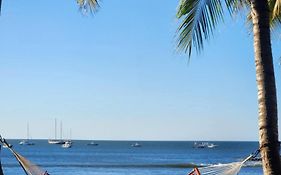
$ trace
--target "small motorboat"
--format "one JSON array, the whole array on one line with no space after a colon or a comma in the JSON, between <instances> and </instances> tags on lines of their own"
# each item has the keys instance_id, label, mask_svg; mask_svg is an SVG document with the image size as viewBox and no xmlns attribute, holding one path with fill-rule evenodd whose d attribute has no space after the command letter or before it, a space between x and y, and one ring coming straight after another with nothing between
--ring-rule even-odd
<instances>
[{"instance_id":1,"label":"small motorboat","mask_svg":"<svg viewBox=\"0 0 281 175\"><path fill-rule=\"evenodd\" d=\"M36 145L34 143L29 141L30 140L23 140L18 143L21 145L29 145L27 146Z\"/></svg>"},{"instance_id":2,"label":"small motorboat","mask_svg":"<svg viewBox=\"0 0 281 175\"><path fill-rule=\"evenodd\" d=\"M214 148L219 146L214 144L213 143L205 142L201 142L197 143L199 142L194 142L193 147L194 148Z\"/></svg>"},{"instance_id":3,"label":"small motorboat","mask_svg":"<svg viewBox=\"0 0 281 175\"><path fill-rule=\"evenodd\" d=\"M212 143L210 143L206 146L209 148L214 148L219 146Z\"/></svg>"},{"instance_id":4,"label":"small motorboat","mask_svg":"<svg viewBox=\"0 0 281 175\"><path fill-rule=\"evenodd\" d=\"M137 142L130 145L133 147L142 147L140 146L142 145Z\"/></svg>"},{"instance_id":5,"label":"small motorboat","mask_svg":"<svg viewBox=\"0 0 281 175\"><path fill-rule=\"evenodd\" d=\"M62 148L71 148L72 146L72 142L70 141L66 141L64 142L66 143L62 144Z\"/></svg>"},{"instance_id":6,"label":"small motorboat","mask_svg":"<svg viewBox=\"0 0 281 175\"><path fill-rule=\"evenodd\" d=\"M98 146L100 144L93 142L95 141L92 141L86 145L91 146Z\"/></svg>"}]
</instances>

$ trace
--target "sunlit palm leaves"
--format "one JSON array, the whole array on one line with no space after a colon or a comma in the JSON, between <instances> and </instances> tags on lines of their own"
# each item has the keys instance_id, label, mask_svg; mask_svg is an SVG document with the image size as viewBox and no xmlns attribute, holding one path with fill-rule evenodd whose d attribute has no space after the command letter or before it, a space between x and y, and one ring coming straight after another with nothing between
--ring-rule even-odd
<instances>
[{"instance_id":1,"label":"sunlit palm leaves","mask_svg":"<svg viewBox=\"0 0 281 175\"><path fill-rule=\"evenodd\" d=\"M198 52L203 49L203 41L211 36L213 31L220 20L221 21L223 18L223 8L220 0L181 0L178 9L177 18L183 18L178 30L179 37L178 42L178 49L182 50L190 55L193 44Z\"/></svg>"},{"instance_id":2,"label":"sunlit palm leaves","mask_svg":"<svg viewBox=\"0 0 281 175\"><path fill-rule=\"evenodd\" d=\"M281 20L281 0L271 0L270 2L269 0L270 16L270 23L272 28L276 28L278 25L280 28Z\"/></svg>"},{"instance_id":3,"label":"sunlit palm leaves","mask_svg":"<svg viewBox=\"0 0 281 175\"><path fill-rule=\"evenodd\" d=\"M82 12L83 13L90 13L88 12L92 13L96 12L97 8L98 10L99 4L98 0L77 0L78 6L79 4L80 9Z\"/></svg>"},{"instance_id":4,"label":"sunlit palm leaves","mask_svg":"<svg viewBox=\"0 0 281 175\"><path fill-rule=\"evenodd\" d=\"M273 10L273 15L274 17L280 15L281 9L281 0L271 0L273 5L274 5Z\"/></svg>"},{"instance_id":5,"label":"sunlit palm leaves","mask_svg":"<svg viewBox=\"0 0 281 175\"><path fill-rule=\"evenodd\" d=\"M177 18L180 19L180 24L178 28L177 35L178 39L177 44L179 50L189 54L190 57L193 46L197 51L201 51L203 49L204 41L209 39L213 32L218 22L223 20L223 7L222 3L225 3L225 6L231 14L239 12L242 9L249 9L251 4L250 0L223 0L225 1L217 0L180 0L177 14ZM275 28L276 26L281 24L281 0L268 0L269 5L270 23L272 28ZM251 16L249 12L248 19L251 25Z\"/></svg>"}]
</instances>

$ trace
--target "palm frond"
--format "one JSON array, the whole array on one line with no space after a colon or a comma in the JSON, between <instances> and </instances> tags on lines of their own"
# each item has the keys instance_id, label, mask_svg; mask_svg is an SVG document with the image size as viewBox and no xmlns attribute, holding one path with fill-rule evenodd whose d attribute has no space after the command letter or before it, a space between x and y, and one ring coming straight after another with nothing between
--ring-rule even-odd
<instances>
[{"instance_id":1,"label":"palm frond","mask_svg":"<svg viewBox=\"0 0 281 175\"><path fill-rule=\"evenodd\" d=\"M281 0L270 0L269 3L270 4L272 4L273 8L271 7L269 8L273 9L272 12L272 16L275 17L280 15L281 9Z\"/></svg>"},{"instance_id":2,"label":"palm frond","mask_svg":"<svg viewBox=\"0 0 281 175\"><path fill-rule=\"evenodd\" d=\"M97 0L77 0L77 4L78 4L80 9L82 12L83 13L90 13L88 12L92 13L96 12L99 6L99 1Z\"/></svg>"},{"instance_id":3,"label":"palm frond","mask_svg":"<svg viewBox=\"0 0 281 175\"><path fill-rule=\"evenodd\" d=\"M281 0L270 0L268 1L269 5L269 11L270 17L269 15L270 21L270 25L272 29L276 29L280 28L281 24L281 8L280 10L281 4Z\"/></svg>"},{"instance_id":4,"label":"palm frond","mask_svg":"<svg viewBox=\"0 0 281 175\"><path fill-rule=\"evenodd\" d=\"M208 40L219 21L223 20L223 8L220 0L180 0L177 13L177 18L181 20L180 24L177 31L177 46L179 50L189 54L190 58L193 45L194 45L198 53L203 49L204 40Z\"/></svg>"}]
</instances>

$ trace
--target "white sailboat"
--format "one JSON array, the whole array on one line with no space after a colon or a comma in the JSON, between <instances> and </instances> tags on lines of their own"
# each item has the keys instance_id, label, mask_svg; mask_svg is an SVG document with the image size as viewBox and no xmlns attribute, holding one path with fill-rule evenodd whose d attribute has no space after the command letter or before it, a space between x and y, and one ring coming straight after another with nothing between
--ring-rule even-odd
<instances>
[{"instance_id":1,"label":"white sailboat","mask_svg":"<svg viewBox=\"0 0 281 175\"><path fill-rule=\"evenodd\" d=\"M29 136L29 124L27 124L27 139L23 140L18 143L21 145L30 145L28 146L32 145L36 145L34 143L30 141Z\"/></svg>"},{"instance_id":2,"label":"white sailboat","mask_svg":"<svg viewBox=\"0 0 281 175\"><path fill-rule=\"evenodd\" d=\"M61 122L60 129L60 136L61 138L59 139L57 139L57 121L55 118L55 138L53 139L49 139L48 142L50 144L63 144L66 142L62 140L62 128L62 124Z\"/></svg>"}]
</instances>

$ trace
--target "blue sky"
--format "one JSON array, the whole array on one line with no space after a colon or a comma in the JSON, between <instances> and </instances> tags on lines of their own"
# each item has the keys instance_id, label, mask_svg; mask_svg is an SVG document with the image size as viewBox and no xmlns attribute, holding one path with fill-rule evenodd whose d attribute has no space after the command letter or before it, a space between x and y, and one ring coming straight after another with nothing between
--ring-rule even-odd
<instances>
[{"instance_id":1,"label":"blue sky","mask_svg":"<svg viewBox=\"0 0 281 175\"><path fill-rule=\"evenodd\" d=\"M178 22L175 17L177 1L134 1L130 0L118 1L102 1L100 11L93 16L83 16L79 11L75 1L63 0L37 1L29 2L21 0L15 1L4 1L0 25L1 42L0 63L0 98L1 134L8 138L21 138L26 137L26 126L29 122L31 138L50 138L54 136L53 126L55 118L63 123L64 137L68 137L70 128L74 139L130 140L258 140L257 119L257 101L252 39L242 17L238 16L233 20L226 18L225 22L219 26L212 39L206 43L203 54L193 55L189 64L187 62L188 56L175 52L175 33ZM277 87L281 87L280 80L281 68L277 66L280 48L279 36L274 35L273 45L276 68Z\"/></svg>"}]
</instances>

